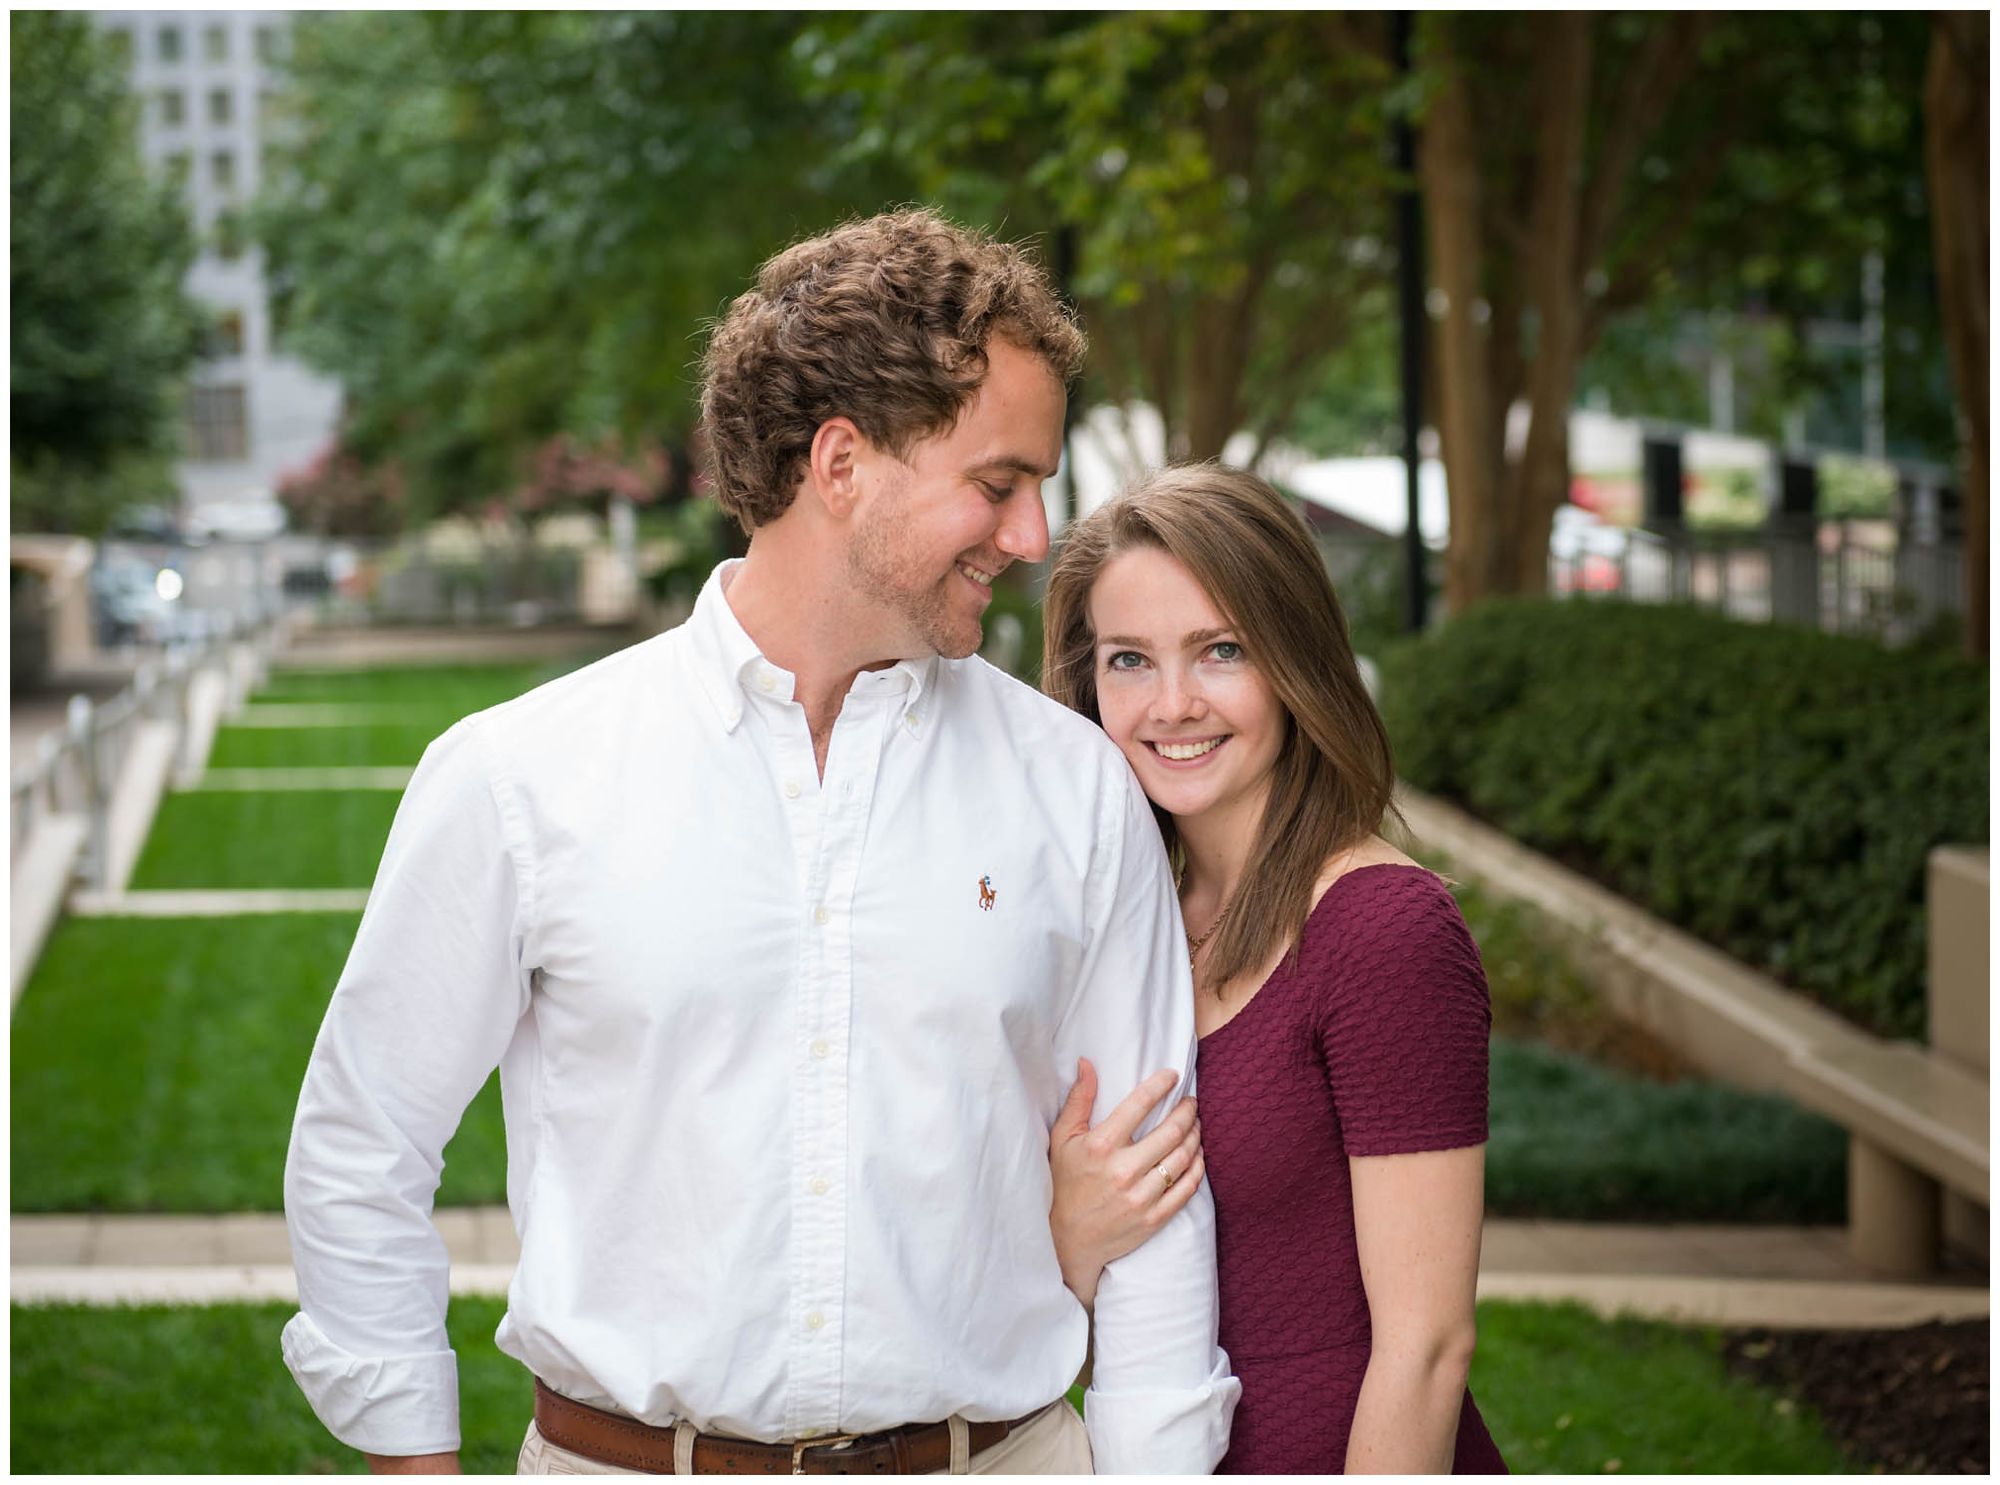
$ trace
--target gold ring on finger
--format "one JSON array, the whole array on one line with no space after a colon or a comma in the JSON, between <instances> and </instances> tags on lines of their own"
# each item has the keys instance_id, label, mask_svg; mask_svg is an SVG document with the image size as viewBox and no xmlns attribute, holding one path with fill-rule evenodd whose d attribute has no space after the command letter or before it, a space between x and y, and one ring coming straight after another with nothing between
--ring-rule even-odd
<instances>
[{"instance_id":1,"label":"gold ring on finger","mask_svg":"<svg viewBox=\"0 0 2000 1485\"><path fill-rule=\"evenodd\" d=\"M1163 1161L1155 1166L1156 1173L1160 1176L1166 1189L1171 1189L1177 1179L1176 1175L1170 1172Z\"/></svg>"}]
</instances>

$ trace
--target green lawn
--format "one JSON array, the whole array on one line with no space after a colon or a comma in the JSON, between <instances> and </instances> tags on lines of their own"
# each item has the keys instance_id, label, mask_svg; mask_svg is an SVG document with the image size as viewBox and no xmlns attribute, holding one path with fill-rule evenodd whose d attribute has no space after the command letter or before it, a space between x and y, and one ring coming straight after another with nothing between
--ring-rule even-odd
<instances>
[{"instance_id":1,"label":"green lawn","mask_svg":"<svg viewBox=\"0 0 2000 1485\"><path fill-rule=\"evenodd\" d=\"M1630 1319L1605 1322L1577 1305L1546 1306L1491 1302L1481 1305L1471 1388L1506 1462L1515 1473L1832 1473L1850 1467L1809 1411L1726 1371L1716 1333Z\"/></svg>"},{"instance_id":2,"label":"green lawn","mask_svg":"<svg viewBox=\"0 0 2000 1485\"><path fill-rule=\"evenodd\" d=\"M330 671L274 668L252 703L309 704L423 705L457 717L502 701L597 658L587 653L560 661L477 665L417 665Z\"/></svg>"},{"instance_id":3,"label":"green lawn","mask_svg":"<svg viewBox=\"0 0 2000 1485\"><path fill-rule=\"evenodd\" d=\"M445 710L425 720L367 723L351 726L305 727L264 727L224 726L219 729L206 766L213 769L278 767L293 768L416 765L428 743L464 714Z\"/></svg>"},{"instance_id":4,"label":"green lawn","mask_svg":"<svg viewBox=\"0 0 2000 1485\"><path fill-rule=\"evenodd\" d=\"M1497 1038L1492 1045L1487 1192L1488 1215L1589 1220L1837 1223L1844 1219L1847 1140L1843 1130L1781 1098L1763 1097L1697 1079L1664 1084L1617 1073L1572 1054Z\"/></svg>"},{"instance_id":5,"label":"green lawn","mask_svg":"<svg viewBox=\"0 0 2000 1485\"><path fill-rule=\"evenodd\" d=\"M130 884L132 890L187 889L367 888L372 883L401 794L394 790L313 790L309 791L195 791L170 794L163 799Z\"/></svg>"},{"instance_id":6,"label":"green lawn","mask_svg":"<svg viewBox=\"0 0 2000 1485\"><path fill-rule=\"evenodd\" d=\"M17 1472L305 1473L360 1472L361 1458L333 1441L316 1421L280 1360L279 1335L291 1306L112 1309L14 1306L12 1313L13 1467ZM1843 1469L1843 1458L1809 1413L1725 1371L1714 1335L1635 1321L1601 1322L1577 1307L1482 1304L1473 1391L1510 1467L1518 1473L1827 1473ZM464 1463L471 1472L510 1472L528 1420L532 1386L525 1371L491 1344L503 1306L496 1300L457 1299L451 1306L450 1328L459 1359Z\"/></svg>"},{"instance_id":7,"label":"green lawn","mask_svg":"<svg viewBox=\"0 0 2000 1485\"><path fill-rule=\"evenodd\" d=\"M70 919L58 925L16 1010L12 1024L11 1155L13 1210L212 1212L278 1209L286 1148L305 1064L358 921L353 914L276 914L225 919ZM489 1081L448 1150L440 1203L463 1204L504 1200L504 1146L496 1081Z\"/></svg>"},{"instance_id":8,"label":"green lawn","mask_svg":"<svg viewBox=\"0 0 2000 1485\"><path fill-rule=\"evenodd\" d=\"M12 1311L12 1470L17 1473L363 1473L362 1457L334 1440L314 1416L280 1358L279 1337L294 1308L287 1305L223 1305L214 1307L105 1309L15 1306ZM497 1300L454 1299L448 1324L459 1361L463 1463L468 1472L512 1474L532 1406L532 1380L520 1365L497 1351L491 1338L505 1307Z\"/></svg>"}]
</instances>

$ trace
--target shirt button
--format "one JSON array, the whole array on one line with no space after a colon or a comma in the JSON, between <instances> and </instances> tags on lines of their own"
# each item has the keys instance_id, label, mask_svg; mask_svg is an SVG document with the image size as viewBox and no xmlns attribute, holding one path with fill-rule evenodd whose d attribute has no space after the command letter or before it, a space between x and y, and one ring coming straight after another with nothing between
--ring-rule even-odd
<instances>
[{"instance_id":1,"label":"shirt button","mask_svg":"<svg viewBox=\"0 0 2000 1485\"><path fill-rule=\"evenodd\" d=\"M828 1181L823 1178L815 1178L811 1181L809 1189L813 1195L820 1196L827 1194L830 1189Z\"/></svg>"},{"instance_id":2,"label":"shirt button","mask_svg":"<svg viewBox=\"0 0 2000 1485\"><path fill-rule=\"evenodd\" d=\"M759 674L758 683L760 690L770 694L775 688L776 682L774 676L768 672Z\"/></svg>"},{"instance_id":3,"label":"shirt button","mask_svg":"<svg viewBox=\"0 0 2000 1485\"><path fill-rule=\"evenodd\" d=\"M918 719L916 712L914 710L906 711L905 720L906 724L913 729L916 727Z\"/></svg>"},{"instance_id":4,"label":"shirt button","mask_svg":"<svg viewBox=\"0 0 2000 1485\"><path fill-rule=\"evenodd\" d=\"M784 793L787 798L794 799L798 798L801 792L799 785L795 782L787 781L784 786Z\"/></svg>"},{"instance_id":5,"label":"shirt button","mask_svg":"<svg viewBox=\"0 0 2000 1485\"><path fill-rule=\"evenodd\" d=\"M827 909L823 905L814 909L814 921L821 926L827 924L830 916Z\"/></svg>"},{"instance_id":6,"label":"shirt button","mask_svg":"<svg viewBox=\"0 0 2000 1485\"><path fill-rule=\"evenodd\" d=\"M817 1331L824 1327L825 1319L821 1312L813 1311L806 1316L805 1322L808 1329Z\"/></svg>"},{"instance_id":7,"label":"shirt button","mask_svg":"<svg viewBox=\"0 0 2000 1485\"><path fill-rule=\"evenodd\" d=\"M828 1056L830 1049L828 1042L824 1038L814 1040L810 1046L811 1055L817 1059L823 1059Z\"/></svg>"}]
</instances>

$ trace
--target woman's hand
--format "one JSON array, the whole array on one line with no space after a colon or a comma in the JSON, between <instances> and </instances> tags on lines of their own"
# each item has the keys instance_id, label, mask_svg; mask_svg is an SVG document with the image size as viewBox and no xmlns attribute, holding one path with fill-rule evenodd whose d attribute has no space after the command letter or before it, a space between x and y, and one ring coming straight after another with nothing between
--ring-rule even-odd
<instances>
[{"instance_id":1,"label":"woman's hand","mask_svg":"<svg viewBox=\"0 0 2000 1485\"><path fill-rule=\"evenodd\" d=\"M1051 1227L1065 1283L1088 1310L1093 1304L1099 1278L1106 1264L1136 1249L1186 1204L1205 1172L1195 1098L1182 1098L1153 1131L1134 1141L1133 1134L1148 1113L1171 1092L1178 1074L1164 1069L1142 1082L1095 1129L1088 1124L1097 1091L1097 1074L1088 1059L1079 1059L1077 1078L1051 1130L1050 1158L1054 1182Z\"/></svg>"}]
</instances>

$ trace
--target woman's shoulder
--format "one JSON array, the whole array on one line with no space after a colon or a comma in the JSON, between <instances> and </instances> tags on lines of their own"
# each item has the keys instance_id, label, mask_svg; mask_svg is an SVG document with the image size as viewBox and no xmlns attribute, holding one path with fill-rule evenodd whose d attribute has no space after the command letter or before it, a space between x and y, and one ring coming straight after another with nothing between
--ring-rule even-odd
<instances>
[{"instance_id":1,"label":"woman's shoulder","mask_svg":"<svg viewBox=\"0 0 2000 1485\"><path fill-rule=\"evenodd\" d=\"M1309 934L1317 919L1350 928L1355 919L1369 916L1385 902L1405 903L1411 911L1445 912L1456 917L1456 905L1445 879L1376 835L1328 860L1315 884L1308 920Z\"/></svg>"},{"instance_id":2,"label":"woman's shoulder","mask_svg":"<svg viewBox=\"0 0 2000 1485\"><path fill-rule=\"evenodd\" d=\"M1331 861L1314 889L1317 895L1301 945L1301 959L1314 965L1322 982L1379 989L1397 989L1415 980L1470 979L1484 989L1478 953L1446 880L1377 837Z\"/></svg>"}]
</instances>

